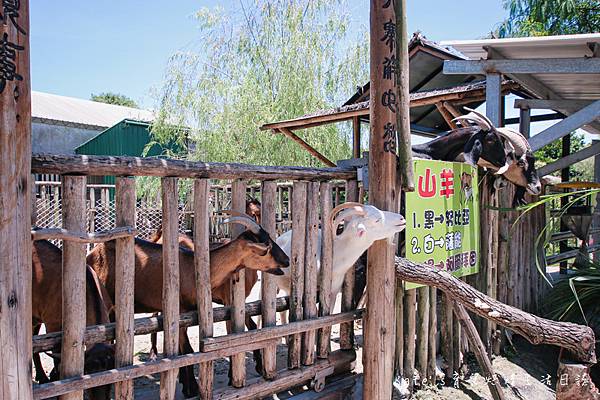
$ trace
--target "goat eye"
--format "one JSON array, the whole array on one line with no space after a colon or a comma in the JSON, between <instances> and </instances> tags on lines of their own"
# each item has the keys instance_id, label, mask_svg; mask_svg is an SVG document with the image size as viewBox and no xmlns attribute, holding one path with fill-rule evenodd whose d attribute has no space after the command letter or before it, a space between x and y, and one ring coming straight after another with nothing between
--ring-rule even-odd
<instances>
[{"instance_id":1,"label":"goat eye","mask_svg":"<svg viewBox=\"0 0 600 400\"><path fill-rule=\"evenodd\" d=\"M336 229L336 235L338 236L342 234L344 230L345 225L343 222L339 224L338 225Z\"/></svg>"}]
</instances>

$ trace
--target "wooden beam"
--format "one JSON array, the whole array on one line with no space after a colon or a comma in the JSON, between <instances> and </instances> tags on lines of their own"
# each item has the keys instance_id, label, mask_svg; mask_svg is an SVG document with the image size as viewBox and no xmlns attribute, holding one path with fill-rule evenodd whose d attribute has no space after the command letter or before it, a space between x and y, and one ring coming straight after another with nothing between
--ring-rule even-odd
<instances>
[{"instance_id":1,"label":"wooden beam","mask_svg":"<svg viewBox=\"0 0 600 400\"><path fill-rule=\"evenodd\" d=\"M320 268L319 273L319 316L325 316L330 315L335 303L335 295L331 293L333 262L333 233L331 224L325 222L330 220L333 207L332 200L332 186L331 182L322 182L320 189L322 232ZM320 330L318 339L317 354L317 358L327 358L329 352L331 331L328 326Z\"/></svg>"},{"instance_id":2,"label":"wooden beam","mask_svg":"<svg viewBox=\"0 0 600 400\"><path fill-rule=\"evenodd\" d=\"M528 139L530 136L530 132L531 114L530 109L521 109L520 111L519 122L519 132Z\"/></svg>"},{"instance_id":3,"label":"wooden beam","mask_svg":"<svg viewBox=\"0 0 600 400\"><path fill-rule=\"evenodd\" d=\"M486 76L486 115L497 128L502 125L501 116L502 101L501 86L502 75L498 73L488 73Z\"/></svg>"},{"instance_id":4,"label":"wooden beam","mask_svg":"<svg viewBox=\"0 0 600 400\"><path fill-rule=\"evenodd\" d=\"M361 126L360 117L356 116L352 118L353 136L353 158L360 158L361 154Z\"/></svg>"},{"instance_id":5,"label":"wooden beam","mask_svg":"<svg viewBox=\"0 0 600 400\"><path fill-rule=\"evenodd\" d=\"M529 117L530 122L553 121L565 118L565 115L561 113L549 113L551 114L534 115ZM520 117L515 117L513 118L506 118L504 121L505 126L512 124L520 124Z\"/></svg>"},{"instance_id":6,"label":"wooden beam","mask_svg":"<svg viewBox=\"0 0 600 400\"><path fill-rule=\"evenodd\" d=\"M61 354L60 373L61 379L67 378L83 374L84 370L84 337L86 325L86 316L81 311L86 302L86 271L84 267L86 262L86 252L84 244L67 240L63 242L62 281L62 312L63 342ZM63 225L66 230L85 231L86 214L85 199L86 191L85 186L86 178L82 176L63 176L62 192L63 196ZM82 390L61 396L61 400L72 400L83 399Z\"/></svg>"},{"instance_id":7,"label":"wooden beam","mask_svg":"<svg viewBox=\"0 0 600 400\"><path fill-rule=\"evenodd\" d=\"M576 100L564 99L558 100L536 99L516 99L514 103L514 107L524 109L522 108L537 109L550 109L554 110L567 109L574 111L574 112L591 104L594 100Z\"/></svg>"},{"instance_id":8,"label":"wooden beam","mask_svg":"<svg viewBox=\"0 0 600 400\"><path fill-rule=\"evenodd\" d=\"M127 236L116 241L115 304L116 326L115 367L121 367L133 364L134 348L134 298L135 268L134 236ZM136 202L135 179L131 177L117 177L116 182L116 226L128 226L135 227L136 215ZM115 400L132 400L134 396L134 387L132 379L115 384Z\"/></svg>"},{"instance_id":9,"label":"wooden beam","mask_svg":"<svg viewBox=\"0 0 600 400\"><path fill-rule=\"evenodd\" d=\"M337 165L331 161L311 146L301 138L294 133L290 129L283 127L277 129L287 137L293 140L308 151L311 155L318 159L322 162L327 166L331 167L335 167Z\"/></svg>"},{"instance_id":10,"label":"wooden beam","mask_svg":"<svg viewBox=\"0 0 600 400\"><path fill-rule=\"evenodd\" d=\"M35 241L38 240L49 240L54 239L67 240L80 243L100 243L122 238L133 237L137 234L137 230L132 226L119 226L110 230L106 231L90 233L86 232L78 232L72 231L62 228L47 228L35 229L31 231L31 239Z\"/></svg>"},{"instance_id":11,"label":"wooden beam","mask_svg":"<svg viewBox=\"0 0 600 400\"><path fill-rule=\"evenodd\" d=\"M512 74L512 73L507 76L524 87L530 92L539 98L543 99L558 100L564 100L558 94L534 77L526 74ZM498 50L491 47L487 47L488 58L499 59L506 59L506 57ZM584 127L589 133L600 134L600 123L594 122ZM558 111L566 115L571 115L573 111L558 109Z\"/></svg>"},{"instance_id":12,"label":"wooden beam","mask_svg":"<svg viewBox=\"0 0 600 400\"><path fill-rule=\"evenodd\" d=\"M304 291L303 318L306 320L317 317L317 294L318 278L317 263L319 220L319 196L320 182L308 182L307 202L306 205L307 209L306 226L305 254L304 271ZM313 365L315 357L316 332L313 330L304 332L302 343L302 365Z\"/></svg>"},{"instance_id":13,"label":"wooden beam","mask_svg":"<svg viewBox=\"0 0 600 400\"><path fill-rule=\"evenodd\" d=\"M405 14L406 0L398 0L394 2L382 0L370 0L370 92L371 96L370 117L369 174L369 203L382 210L397 211L401 188L397 186L396 173L398 168L405 168L405 165L397 165L396 145L396 129L390 130L389 126L396 127L397 119L398 95L393 76L384 73L386 59L408 57L403 51L396 53L396 29L406 29L397 27L399 21L405 21L405 15L396 16L397 13ZM363 324L364 340L363 360L364 374L363 399L391 400L392 390L395 332L395 313L394 309L396 280L393 269L395 246L391 240L378 240L370 247L368 256L367 281L367 304L368 312ZM390 23L395 29L391 31Z\"/></svg>"},{"instance_id":14,"label":"wooden beam","mask_svg":"<svg viewBox=\"0 0 600 400\"><path fill-rule=\"evenodd\" d=\"M597 142L581 150L574 153L568 155L558 160L551 163L547 164L542 167L538 169L538 175L541 176L547 175L552 173L563 169L576 163L586 159L600 154L600 142L596 141Z\"/></svg>"},{"instance_id":15,"label":"wooden beam","mask_svg":"<svg viewBox=\"0 0 600 400\"><path fill-rule=\"evenodd\" d=\"M498 73L537 74L596 74L600 73L600 59L594 58L585 58L580 58L511 59L463 60L448 60L444 61L444 74L477 74Z\"/></svg>"},{"instance_id":16,"label":"wooden beam","mask_svg":"<svg viewBox=\"0 0 600 400\"><path fill-rule=\"evenodd\" d=\"M451 129L456 129L457 127L456 123L453 121L453 117L451 113L441 104L443 103L438 103L437 102L436 107L438 111L442 116L445 121Z\"/></svg>"},{"instance_id":17,"label":"wooden beam","mask_svg":"<svg viewBox=\"0 0 600 400\"><path fill-rule=\"evenodd\" d=\"M530 145L534 151L538 150L548 144L569 134L583 125L590 123L600 116L600 100L597 100L584 108L574 113L570 116L530 138Z\"/></svg>"},{"instance_id":18,"label":"wooden beam","mask_svg":"<svg viewBox=\"0 0 600 400\"><path fill-rule=\"evenodd\" d=\"M2 87L0 93L0 192L0 343L2 350L0 354L0 399L22 399L27 400L32 398L31 372L31 338L32 334L31 315L31 279L32 245L30 237L31 225L30 157L31 153L31 95L29 33L29 0L17 2L2 2L8 8L16 5L14 20L4 13L4 23L0 23L0 34L8 43L2 62Z\"/></svg>"}]
</instances>

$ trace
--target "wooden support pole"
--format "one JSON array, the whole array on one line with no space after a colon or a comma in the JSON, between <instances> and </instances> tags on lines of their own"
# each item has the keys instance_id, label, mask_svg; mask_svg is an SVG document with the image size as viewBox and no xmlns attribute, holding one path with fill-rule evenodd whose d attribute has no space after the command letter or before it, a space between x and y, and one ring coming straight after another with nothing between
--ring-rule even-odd
<instances>
[{"instance_id":1,"label":"wooden support pole","mask_svg":"<svg viewBox=\"0 0 600 400\"><path fill-rule=\"evenodd\" d=\"M245 289L245 268L233 274L231 287L232 305L232 316L231 320L232 332L236 333L245 331L245 300L246 296ZM246 379L245 353L239 353L231 356L231 369L232 373L231 380L232 387L239 388L245 386ZM232 182L231 201L231 206L232 210L244 213L246 209L246 182L242 180L237 179ZM236 237L245 229L236 224L232 226L232 238Z\"/></svg>"},{"instance_id":2,"label":"wooden support pole","mask_svg":"<svg viewBox=\"0 0 600 400\"><path fill-rule=\"evenodd\" d=\"M277 185L275 181L263 181L261 187L261 225L271 237L277 237L276 226L276 211ZM263 327L276 326L276 295L277 289L274 278L271 274L261 273L262 326ZM263 367L263 375L265 379L274 379L276 376L276 355L277 347L273 345L269 345L263 349L262 355Z\"/></svg>"},{"instance_id":3,"label":"wooden support pole","mask_svg":"<svg viewBox=\"0 0 600 400\"><path fill-rule=\"evenodd\" d=\"M429 349L428 356L427 377L429 384L435 384L436 380L436 367L437 345L437 335L438 331L437 324L437 289L434 287L430 287L430 297L429 320L429 336L428 343Z\"/></svg>"},{"instance_id":4,"label":"wooden support pole","mask_svg":"<svg viewBox=\"0 0 600 400\"><path fill-rule=\"evenodd\" d=\"M356 297L362 295L362 293L354 293L355 275L356 266L354 266L347 271L342 288L342 298L341 311L350 311L356 307ZM349 322L340 326L340 348L344 350L349 350L354 348L354 322ZM359 201L358 190L358 182L355 180L350 180L346 182L346 201Z\"/></svg>"},{"instance_id":5,"label":"wooden support pole","mask_svg":"<svg viewBox=\"0 0 600 400\"><path fill-rule=\"evenodd\" d=\"M396 323L395 359L394 363L395 379L402 378L404 374L404 289L402 280L396 279L396 293L395 297Z\"/></svg>"},{"instance_id":6,"label":"wooden support pole","mask_svg":"<svg viewBox=\"0 0 600 400\"><path fill-rule=\"evenodd\" d=\"M421 382L427 375L428 353L429 347L428 343L429 335L429 296L429 287L424 286L417 289L418 302L417 305L417 325L416 329L417 333L416 356L416 370L418 371Z\"/></svg>"},{"instance_id":7,"label":"wooden support pole","mask_svg":"<svg viewBox=\"0 0 600 400\"><path fill-rule=\"evenodd\" d=\"M453 115L444 107L442 103L438 103L437 102L436 107L438 111L442 116L444 120L448 125L450 129L456 129L457 127L456 123L453 120Z\"/></svg>"},{"instance_id":8,"label":"wooden support pole","mask_svg":"<svg viewBox=\"0 0 600 400\"><path fill-rule=\"evenodd\" d=\"M31 170L31 94L29 44L29 1L25 0L20 2L5 2L5 7L17 4L15 17L4 14L4 23L0 23L0 34L7 43L6 54L6 61L2 61L3 88L0 92L0 285L0 376L0 399L19 399L28 400L32 398L31 372L32 331L31 318L31 272L32 252L30 236L31 224L31 193L30 188ZM11 66L15 74L11 78ZM10 57L11 51L15 56Z\"/></svg>"},{"instance_id":9,"label":"wooden support pole","mask_svg":"<svg viewBox=\"0 0 600 400\"><path fill-rule=\"evenodd\" d=\"M600 193L596 195L596 201L595 212L593 217L592 226L594 228L600 228ZM594 158L594 182L600 183L600 152ZM600 232L592 235L592 241L591 245L600 244ZM593 256L594 262L600 262L600 252L596 252ZM592 146L600 146L600 140L592 140Z\"/></svg>"},{"instance_id":10,"label":"wooden support pole","mask_svg":"<svg viewBox=\"0 0 600 400\"><path fill-rule=\"evenodd\" d=\"M301 320L303 316L304 273L306 229L306 217L307 211L306 207L307 199L307 182L294 182L293 194L292 217L292 241L291 250L290 269L291 289L290 298L289 321L293 322ZM296 334L289 337L288 350L288 368L297 368L300 366L301 344L300 335Z\"/></svg>"},{"instance_id":11,"label":"wooden support pole","mask_svg":"<svg viewBox=\"0 0 600 400\"><path fill-rule=\"evenodd\" d=\"M164 333L163 352L166 357L178 355L179 341L179 312L180 300L179 287L180 283L179 272L178 219L178 201L177 178L166 177L161 179L162 196L163 268L163 293L162 306ZM161 373L160 396L161 400L170 400L175 397L177 370L169 370Z\"/></svg>"},{"instance_id":12,"label":"wooden support pole","mask_svg":"<svg viewBox=\"0 0 600 400\"><path fill-rule=\"evenodd\" d=\"M317 298L317 260L319 220L319 182L308 182L307 207L306 232L305 268L304 277L304 294L303 315L304 319L310 319L317 316L317 307L316 302ZM303 365L310 365L314 363L315 357L316 331L308 331L303 334L302 353L302 361Z\"/></svg>"},{"instance_id":13,"label":"wooden support pole","mask_svg":"<svg viewBox=\"0 0 600 400\"><path fill-rule=\"evenodd\" d=\"M63 246L63 274L62 293L63 343L61 354L60 375L62 379L83 374L84 370L84 336L86 324L85 316L81 311L86 301L86 252L85 245L76 242L64 241ZM64 176L62 181L63 197L63 225L65 229L70 230L82 231L86 229L85 224L85 188L86 178L82 176ZM82 391L78 391L61 396L61 400L68 400L83 399Z\"/></svg>"},{"instance_id":14,"label":"wooden support pole","mask_svg":"<svg viewBox=\"0 0 600 400\"><path fill-rule=\"evenodd\" d=\"M453 373L461 374L461 369L463 362L463 357L461 341L461 335L462 333L460 323L456 315L450 311L450 317L452 321L452 336L453 368L452 366ZM450 302L451 306L454 308L454 302Z\"/></svg>"},{"instance_id":15,"label":"wooden support pole","mask_svg":"<svg viewBox=\"0 0 600 400\"><path fill-rule=\"evenodd\" d=\"M282 127L278 129L278 130L287 137L293 140L310 153L314 157L321 161L324 164L329 167L335 167L336 165L326 157L318 151L311 146L301 138L287 128Z\"/></svg>"},{"instance_id":16,"label":"wooden support pole","mask_svg":"<svg viewBox=\"0 0 600 400\"><path fill-rule=\"evenodd\" d=\"M570 133L562 138L561 158L567 157L570 153L571 143L571 135ZM568 182L570 178L570 170L569 166L567 166L561 170L561 182ZM560 263L560 274L566 274L568 267L568 261L564 261ZM568 250L568 246L566 241L561 241L559 244L560 253L564 253ZM560 226L560 231L564 231L569 229L567 225L563 221L561 217ZM560 201L561 208L566 207L568 203L568 199L564 196Z\"/></svg>"},{"instance_id":17,"label":"wooden support pole","mask_svg":"<svg viewBox=\"0 0 600 400\"><path fill-rule=\"evenodd\" d=\"M361 158L361 125L359 116L352 117L353 137L353 158Z\"/></svg>"},{"instance_id":18,"label":"wooden support pole","mask_svg":"<svg viewBox=\"0 0 600 400\"><path fill-rule=\"evenodd\" d=\"M335 300L335 295L331 293L333 262L333 235L332 226L327 222L330 220L332 209L332 186L331 182L323 182L320 187L321 205L321 224L322 230L321 255L319 277L319 316L326 316L331 314ZM330 340L331 328L327 327L320 330L318 338L318 346L317 357L323 359L328 357L330 346Z\"/></svg>"},{"instance_id":19,"label":"wooden support pole","mask_svg":"<svg viewBox=\"0 0 600 400\"><path fill-rule=\"evenodd\" d=\"M415 343L416 329L416 289L405 290L404 297L404 349L403 372L404 378L408 379L410 391L412 391L414 380L414 374L416 342Z\"/></svg>"},{"instance_id":20,"label":"wooden support pole","mask_svg":"<svg viewBox=\"0 0 600 400\"><path fill-rule=\"evenodd\" d=\"M444 370L446 379L450 382L453 376L454 360L453 361L454 353L452 349L453 343L452 304L451 301L445 293L442 293L440 330L441 348L442 355L445 361L446 368Z\"/></svg>"},{"instance_id":21,"label":"wooden support pole","mask_svg":"<svg viewBox=\"0 0 600 400\"><path fill-rule=\"evenodd\" d=\"M210 280L209 230L210 204L209 198L210 184L208 179L198 179L194 181L193 196L194 218L194 256L196 287L196 292L198 311L199 339L209 338L213 336L213 315L211 285L207 284ZM213 361L208 361L199 364L199 398L202 400L208 400L212 399L214 380Z\"/></svg>"},{"instance_id":22,"label":"wooden support pole","mask_svg":"<svg viewBox=\"0 0 600 400\"><path fill-rule=\"evenodd\" d=\"M470 343L474 353L481 368L485 379L489 379L488 386L492 395L495 400L504 400L505 396L498 377L493 371L491 361L487 355L486 350L476 329L467 312L462 305L454 302L454 312L464 331Z\"/></svg>"},{"instance_id":23,"label":"wooden support pole","mask_svg":"<svg viewBox=\"0 0 600 400\"><path fill-rule=\"evenodd\" d=\"M369 203L382 210L396 211L400 194L396 179L397 165L397 142L396 131L405 136L411 132L400 132L401 127L397 127L398 93L392 74L385 75L385 61L397 56L396 49L396 12L392 2L381 0L370 0L370 94L371 98L370 117L369 178ZM364 350L363 354L364 376L363 399L387 400L391 399L395 336L395 312L394 308L396 280L393 271L395 248L391 240L378 240L369 249L367 273L367 313L364 323ZM400 19L404 21L404 0L396 1L402 14ZM410 167L405 159L400 169ZM402 52L397 57L406 57L406 53ZM405 78L399 85L405 85Z\"/></svg>"},{"instance_id":24,"label":"wooden support pole","mask_svg":"<svg viewBox=\"0 0 600 400\"><path fill-rule=\"evenodd\" d=\"M115 367L121 367L133 364L134 346L134 292L135 270L134 236L117 239L116 244L115 302L116 330ZM128 177L117 177L116 182L116 226L128 226L135 227L136 195L134 178ZM115 399L134 399L133 386L133 380L121 381L115 385Z\"/></svg>"}]
</instances>

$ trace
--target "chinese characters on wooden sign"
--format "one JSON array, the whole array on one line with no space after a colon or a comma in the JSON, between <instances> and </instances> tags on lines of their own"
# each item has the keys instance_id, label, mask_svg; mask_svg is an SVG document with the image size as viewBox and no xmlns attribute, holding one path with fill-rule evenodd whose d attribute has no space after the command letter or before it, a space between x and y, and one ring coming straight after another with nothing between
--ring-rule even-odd
<instances>
[{"instance_id":1,"label":"chinese characters on wooden sign","mask_svg":"<svg viewBox=\"0 0 600 400\"><path fill-rule=\"evenodd\" d=\"M415 192L406 192L406 258L412 261L430 264L433 268L450 272L457 277L478 273L479 261L479 197L477 185L477 169L463 163L448 162L418 159L413 161L417 186ZM406 283L407 289L419 286L411 283Z\"/></svg>"},{"instance_id":2,"label":"chinese characters on wooden sign","mask_svg":"<svg viewBox=\"0 0 600 400\"><path fill-rule=\"evenodd\" d=\"M381 105L388 108L392 113L396 114L397 110L397 98L395 85L397 81L397 72L396 43L396 25L395 20L389 19L382 25L383 35L380 40L389 48L389 54L385 55L382 61L383 68L382 79L391 82L393 87L383 92L380 99ZM383 151L396 154L397 142L397 134L396 121L386 123L384 127L383 137L384 141L384 146ZM386 0L382 7L387 10L390 7L394 8L394 0Z\"/></svg>"},{"instance_id":3,"label":"chinese characters on wooden sign","mask_svg":"<svg viewBox=\"0 0 600 400\"><path fill-rule=\"evenodd\" d=\"M23 79L17 70L17 65L16 61L18 52L25 50L25 48L10 40L8 33L5 30L0 37L0 94L4 91L7 82L17 80L21 81ZM19 34L26 35L26 31L19 25L18 21L20 10L20 0L2 0L2 7L0 11L0 21L4 27L11 26L15 28Z\"/></svg>"}]
</instances>

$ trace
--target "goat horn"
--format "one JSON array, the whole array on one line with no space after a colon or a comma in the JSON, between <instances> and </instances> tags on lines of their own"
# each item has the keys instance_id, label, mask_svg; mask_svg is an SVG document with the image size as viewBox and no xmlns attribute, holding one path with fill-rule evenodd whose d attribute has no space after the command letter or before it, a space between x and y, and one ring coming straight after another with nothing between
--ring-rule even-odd
<instances>
[{"instance_id":1,"label":"goat horn","mask_svg":"<svg viewBox=\"0 0 600 400\"><path fill-rule=\"evenodd\" d=\"M364 205L360 203L354 202L347 202L342 204L341 204L336 207L332 210L331 217L330 221L332 226L334 223L334 221L339 213L344 210L346 209L353 208L360 208L360 210L356 210L356 212L366 216L366 212L364 210Z\"/></svg>"},{"instance_id":2,"label":"goat horn","mask_svg":"<svg viewBox=\"0 0 600 400\"><path fill-rule=\"evenodd\" d=\"M246 227L255 234L259 234L261 229L260 225L251 217L244 213L232 210L224 210L220 211L231 216L222 223L238 223Z\"/></svg>"},{"instance_id":3,"label":"goat horn","mask_svg":"<svg viewBox=\"0 0 600 400\"><path fill-rule=\"evenodd\" d=\"M515 130L508 128L497 128L496 130L500 136L504 137L515 149L515 152L518 158L519 157L523 156L527 151L531 151L531 147L527 139L519 132Z\"/></svg>"},{"instance_id":4,"label":"goat horn","mask_svg":"<svg viewBox=\"0 0 600 400\"><path fill-rule=\"evenodd\" d=\"M466 107L465 106L465 110L469 111L469 114L462 116L457 117L452 120L455 121L460 121L460 122L464 121L471 122L477 125L482 129L487 130L493 130L494 128L492 123L487 117L480 113L470 108Z\"/></svg>"}]
</instances>

